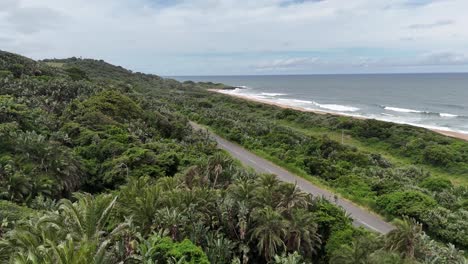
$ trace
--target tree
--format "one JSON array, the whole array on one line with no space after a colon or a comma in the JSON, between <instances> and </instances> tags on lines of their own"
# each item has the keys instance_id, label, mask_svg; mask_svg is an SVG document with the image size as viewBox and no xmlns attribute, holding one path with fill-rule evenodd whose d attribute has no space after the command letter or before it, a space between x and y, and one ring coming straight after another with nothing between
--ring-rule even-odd
<instances>
[{"instance_id":1,"label":"tree","mask_svg":"<svg viewBox=\"0 0 468 264\"><path fill-rule=\"evenodd\" d=\"M295 251L300 252L306 256L312 256L312 253L315 253L315 249L318 248L321 243L320 235L317 232L317 224L314 217L313 213L309 212L304 209L293 209L288 225L287 230L287 236L286 241L287 247L289 251Z\"/></svg>"},{"instance_id":2,"label":"tree","mask_svg":"<svg viewBox=\"0 0 468 264\"><path fill-rule=\"evenodd\" d=\"M110 195L104 195L96 197L84 193L75 195L77 200L74 204L68 200L61 200L58 211L50 211L45 214L21 223L12 231L6 234L7 240L2 241L4 247L10 253L10 260L16 263L95 263L100 264L109 262L108 250L116 238L122 234L128 227L128 221L110 227L108 222L117 198Z\"/></svg>"},{"instance_id":3,"label":"tree","mask_svg":"<svg viewBox=\"0 0 468 264\"><path fill-rule=\"evenodd\" d=\"M216 153L216 154L209 158L208 163L206 169L206 174L213 187L217 187L219 184L226 185L230 183L230 179L227 172L232 169L232 159L224 154L220 152Z\"/></svg>"},{"instance_id":4,"label":"tree","mask_svg":"<svg viewBox=\"0 0 468 264\"><path fill-rule=\"evenodd\" d=\"M273 208L278 208L280 204L281 200L281 194L278 190L280 185L278 180L275 175L271 174L261 174L256 180L257 187L255 191L255 199L256 205L261 206L269 206Z\"/></svg>"},{"instance_id":5,"label":"tree","mask_svg":"<svg viewBox=\"0 0 468 264\"><path fill-rule=\"evenodd\" d=\"M207 245L205 251L211 263L215 264L230 263L236 243L223 236L222 233L218 233L210 232L206 236Z\"/></svg>"},{"instance_id":6,"label":"tree","mask_svg":"<svg viewBox=\"0 0 468 264\"><path fill-rule=\"evenodd\" d=\"M74 195L78 202L73 203L69 200L65 199L61 201L59 207L60 215L64 217L64 224L67 228L68 234L77 239L92 240L100 240L108 232L104 232L105 229L114 207L116 203L117 197L113 197L112 195L105 195L94 197L92 195L84 193L77 193ZM115 235L124 229L128 224L124 223L118 226L108 234L111 235Z\"/></svg>"},{"instance_id":7,"label":"tree","mask_svg":"<svg viewBox=\"0 0 468 264\"><path fill-rule=\"evenodd\" d=\"M361 235L356 238L354 238L350 244L342 244L338 249L331 252L330 261L331 264L369 264L369 256L375 251L378 246L378 244L374 237L365 235Z\"/></svg>"},{"instance_id":8,"label":"tree","mask_svg":"<svg viewBox=\"0 0 468 264\"><path fill-rule=\"evenodd\" d=\"M270 207L266 207L256 210L253 214L253 220L255 224L252 234L251 239L256 241L258 249L267 261L270 261L275 254L281 250L285 248L285 244L283 240L287 233L287 222L282 218L281 214Z\"/></svg>"},{"instance_id":9,"label":"tree","mask_svg":"<svg viewBox=\"0 0 468 264\"><path fill-rule=\"evenodd\" d=\"M293 207L302 207L302 208L306 207L309 201L308 196L305 192L301 191L297 185L297 184L282 183L279 189L283 196L281 200L280 205L282 207L286 210L286 212L290 213Z\"/></svg>"},{"instance_id":10,"label":"tree","mask_svg":"<svg viewBox=\"0 0 468 264\"><path fill-rule=\"evenodd\" d=\"M144 235L149 234L156 214L162 205L162 196L160 190L149 177L142 177L138 178L131 178L127 184L121 188L118 200L118 211L124 216L131 215L135 225L139 226L140 232Z\"/></svg>"},{"instance_id":11,"label":"tree","mask_svg":"<svg viewBox=\"0 0 468 264\"><path fill-rule=\"evenodd\" d=\"M296 252L294 252L294 253L286 255L287 254L280 255L282 256L276 255L275 255L274 259L274 263L277 264L304 264L306 263L302 261L302 257Z\"/></svg>"},{"instance_id":12,"label":"tree","mask_svg":"<svg viewBox=\"0 0 468 264\"><path fill-rule=\"evenodd\" d=\"M170 208L166 207L160 210L156 214L156 220L158 225L162 228L169 231L171 238L176 241L179 239L181 229L185 227L186 222L186 218L184 214L177 208Z\"/></svg>"},{"instance_id":13,"label":"tree","mask_svg":"<svg viewBox=\"0 0 468 264\"><path fill-rule=\"evenodd\" d=\"M398 252L404 257L410 259L414 259L415 255L416 248L421 237L424 233L422 229L422 225L415 220L415 219L404 216L402 220L398 219L394 220L395 229L389 232L386 236L386 248L390 250Z\"/></svg>"}]
</instances>

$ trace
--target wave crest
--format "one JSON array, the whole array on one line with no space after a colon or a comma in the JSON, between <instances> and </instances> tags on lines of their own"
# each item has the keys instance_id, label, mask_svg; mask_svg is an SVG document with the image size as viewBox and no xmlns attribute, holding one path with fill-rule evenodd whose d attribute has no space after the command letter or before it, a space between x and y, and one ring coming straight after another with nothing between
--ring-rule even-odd
<instances>
[{"instance_id":1,"label":"wave crest","mask_svg":"<svg viewBox=\"0 0 468 264\"><path fill-rule=\"evenodd\" d=\"M396 112L409 113L423 113L423 111L416 110L412 109L402 108L394 107L384 106L384 109L387 110Z\"/></svg>"},{"instance_id":2,"label":"wave crest","mask_svg":"<svg viewBox=\"0 0 468 264\"><path fill-rule=\"evenodd\" d=\"M283 93L272 93L262 92L261 95L273 97L280 96L284 96L288 94Z\"/></svg>"},{"instance_id":3,"label":"wave crest","mask_svg":"<svg viewBox=\"0 0 468 264\"><path fill-rule=\"evenodd\" d=\"M349 106L334 104L320 104L316 102L312 102L315 103L313 104L321 108L330 110L334 111L345 112L355 112L360 110L360 108Z\"/></svg>"},{"instance_id":4,"label":"wave crest","mask_svg":"<svg viewBox=\"0 0 468 264\"><path fill-rule=\"evenodd\" d=\"M396 107L382 106L385 110L396 112L407 113L412 113L428 115L434 115L445 118L455 118L459 117L459 116L455 114L445 113L432 112L428 111L423 111L411 109L403 108Z\"/></svg>"}]
</instances>

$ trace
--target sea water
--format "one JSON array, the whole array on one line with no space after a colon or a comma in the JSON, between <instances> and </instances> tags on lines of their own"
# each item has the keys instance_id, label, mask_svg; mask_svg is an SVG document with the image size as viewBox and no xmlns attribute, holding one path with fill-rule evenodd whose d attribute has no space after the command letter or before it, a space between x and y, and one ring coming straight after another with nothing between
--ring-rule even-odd
<instances>
[{"instance_id":1,"label":"sea water","mask_svg":"<svg viewBox=\"0 0 468 264\"><path fill-rule=\"evenodd\" d=\"M427 128L464 133L468 134L468 73L438 73L436 74L370 74L348 75L285 75L263 76L185 76L171 77L180 81L209 81L238 87L225 93L235 94L296 107L327 112L413 125Z\"/></svg>"}]
</instances>

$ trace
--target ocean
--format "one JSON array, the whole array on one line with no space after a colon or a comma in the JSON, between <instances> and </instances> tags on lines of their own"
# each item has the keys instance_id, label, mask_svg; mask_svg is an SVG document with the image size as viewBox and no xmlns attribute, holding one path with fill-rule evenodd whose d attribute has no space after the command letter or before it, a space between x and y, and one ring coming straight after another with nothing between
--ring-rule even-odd
<instances>
[{"instance_id":1,"label":"ocean","mask_svg":"<svg viewBox=\"0 0 468 264\"><path fill-rule=\"evenodd\" d=\"M226 91L226 93L236 94L296 107L327 112L359 117L369 118L429 128L468 134L468 73L438 73L436 74L367 74L345 75L285 75L263 76L184 76L170 77L180 81L209 81L237 87L233 90Z\"/></svg>"}]
</instances>

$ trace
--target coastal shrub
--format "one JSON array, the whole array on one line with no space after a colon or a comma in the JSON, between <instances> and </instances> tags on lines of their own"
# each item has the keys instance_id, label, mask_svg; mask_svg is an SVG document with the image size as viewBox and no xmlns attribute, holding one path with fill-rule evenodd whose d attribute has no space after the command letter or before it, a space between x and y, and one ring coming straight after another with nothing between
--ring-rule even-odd
<instances>
[{"instance_id":1,"label":"coastal shrub","mask_svg":"<svg viewBox=\"0 0 468 264\"><path fill-rule=\"evenodd\" d=\"M12 72L7 70L0 70L0 80L4 80L2 79L12 76Z\"/></svg>"},{"instance_id":2,"label":"coastal shrub","mask_svg":"<svg viewBox=\"0 0 468 264\"><path fill-rule=\"evenodd\" d=\"M335 187L340 189L354 197L363 198L372 201L375 199L375 195L369 185L363 178L353 174L341 176L332 183Z\"/></svg>"},{"instance_id":3,"label":"coastal shrub","mask_svg":"<svg viewBox=\"0 0 468 264\"><path fill-rule=\"evenodd\" d=\"M22 75L24 71L24 66L21 64L20 64L17 63L10 66L9 71L12 72L13 76L16 78L20 78Z\"/></svg>"},{"instance_id":4,"label":"coastal shrub","mask_svg":"<svg viewBox=\"0 0 468 264\"><path fill-rule=\"evenodd\" d=\"M424 159L429 163L438 166L447 166L451 163L455 161L455 156L453 152L447 147L443 146L437 146L433 145L428 147L424 150L423 155Z\"/></svg>"},{"instance_id":5,"label":"coastal shrub","mask_svg":"<svg viewBox=\"0 0 468 264\"><path fill-rule=\"evenodd\" d=\"M1 236L1 223L4 221L12 222L27 218L27 217L31 216L34 212L35 211L25 206L20 206L15 203L3 200L0 200L0 238Z\"/></svg>"},{"instance_id":6,"label":"coastal shrub","mask_svg":"<svg viewBox=\"0 0 468 264\"><path fill-rule=\"evenodd\" d=\"M436 201L431 197L418 191L409 190L407 191L397 191L383 195L377 198L377 206L384 212L389 215L397 216L401 216L405 215L408 216L413 217L419 220L422 214L436 207L437 205Z\"/></svg>"},{"instance_id":7,"label":"coastal shrub","mask_svg":"<svg viewBox=\"0 0 468 264\"><path fill-rule=\"evenodd\" d=\"M73 81L87 80L89 79L85 71L82 70L76 67L66 68L65 70L70 77Z\"/></svg>"},{"instance_id":8,"label":"coastal shrub","mask_svg":"<svg viewBox=\"0 0 468 264\"><path fill-rule=\"evenodd\" d=\"M431 191L440 192L446 189L453 187L452 183L447 179L439 177L429 177L422 181L419 186L423 188L427 189Z\"/></svg>"},{"instance_id":9,"label":"coastal shrub","mask_svg":"<svg viewBox=\"0 0 468 264\"><path fill-rule=\"evenodd\" d=\"M331 234L325 249L328 256L331 256L336 250L340 249L342 245L351 245L355 231L351 228L347 228L347 229L338 230L331 233Z\"/></svg>"},{"instance_id":10,"label":"coastal shrub","mask_svg":"<svg viewBox=\"0 0 468 264\"><path fill-rule=\"evenodd\" d=\"M439 238L444 241L453 243L462 248L468 248L468 225L466 224L468 221L468 210L460 209L456 211L452 211L441 207L438 207L427 211L421 215L421 220L428 228L430 234L435 236Z\"/></svg>"},{"instance_id":11,"label":"coastal shrub","mask_svg":"<svg viewBox=\"0 0 468 264\"><path fill-rule=\"evenodd\" d=\"M152 235L145 241L141 242L139 249L141 254L144 255L145 262L158 263L170 263L170 261L181 261L178 263L191 264L210 264L208 258L201 248L193 244L190 240L186 239L181 242L175 242L171 239L167 237L161 238L157 235Z\"/></svg>"}]
</instances>

